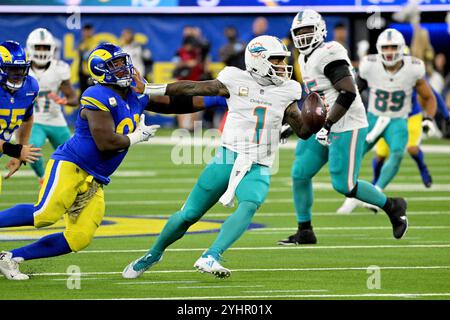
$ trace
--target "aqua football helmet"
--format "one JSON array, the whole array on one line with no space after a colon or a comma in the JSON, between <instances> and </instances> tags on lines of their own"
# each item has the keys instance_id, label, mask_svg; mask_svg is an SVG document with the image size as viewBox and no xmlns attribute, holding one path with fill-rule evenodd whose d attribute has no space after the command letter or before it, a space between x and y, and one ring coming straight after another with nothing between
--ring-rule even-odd
<instances>
[{"instance_id":1,"label":"aqua football helmet","mask_svg":"<svg viewBox=\"0 0 450 320\"><path fill-rule=\"evenodd\" d=\"M21 88L25 82L27 76L29 71L30 65L27 55L25 51L18 42L12 41L5 41L0 43L0 84L5 86L12 90L17 90Z\"/></svg>"},{"instance_id":2,"label":"aqua football helmet","mask_svg":"<svg viewBox=\"0 0 450 320\"><path fill-rule=\"evenodd\" d=\"M132 84L133 65L130 56L119 47L110 43L104 43L97 46L90 54L88 60L88 68L90 75L96 83L116 85L122 87L128 87Z\"/></svg>"}]
</instances>

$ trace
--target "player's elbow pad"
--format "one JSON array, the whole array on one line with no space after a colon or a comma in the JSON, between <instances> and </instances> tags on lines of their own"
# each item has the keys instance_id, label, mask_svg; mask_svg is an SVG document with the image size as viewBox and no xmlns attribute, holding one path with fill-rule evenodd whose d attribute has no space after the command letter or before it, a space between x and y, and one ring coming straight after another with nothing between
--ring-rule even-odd
<instances>
[{"instance_id":1,"label":"player's elbow pad","mask_svg":"<svg viewBox=\"0 0 450 320\"><path fill-rule=\"evenodd\" d=\"M343 107L348 110L352 104L356 97L356 93L348 91L342 90L341 90L335 102L335 103L340 105Z\"/></svg>"}]
</instances>

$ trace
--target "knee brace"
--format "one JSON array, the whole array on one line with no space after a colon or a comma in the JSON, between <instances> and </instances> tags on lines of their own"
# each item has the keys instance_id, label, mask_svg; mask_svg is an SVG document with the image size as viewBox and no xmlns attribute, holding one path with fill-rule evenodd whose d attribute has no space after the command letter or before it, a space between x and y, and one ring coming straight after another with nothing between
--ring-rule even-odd
<instances>
[{"instance_id":1,"label":"knee brace","mask_svg":"<svg viewBox=\"0 0 450 320\"><path fill-rule=\"evenodd\" d=\"M92 241L93 237L93 234L91 235L81 231L66 231L65 233L64 231L64 236L72 251L77 252L82 250L88 246Z\"/></svg>"}]
</instances>

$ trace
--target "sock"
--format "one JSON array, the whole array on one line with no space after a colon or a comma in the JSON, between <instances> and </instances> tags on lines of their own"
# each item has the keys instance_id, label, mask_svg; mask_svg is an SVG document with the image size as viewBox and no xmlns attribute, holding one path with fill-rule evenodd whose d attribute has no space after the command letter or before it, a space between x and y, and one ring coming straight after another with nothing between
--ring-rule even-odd
<instances>
[{"instance_id":1,"label":"sock","mask_svg":"<svg viewBox=\"0 0 450 320\"><path fill-rule=\"evenodd\" d=\"M419 151L417 154L413 155L411 155L412 158L416 163L418 167L420 172L422 173L423 171L427 169L427 167L424 161L424 157L423 153L421 149L419 149Z\"/></svg>"},{"instance_id":2,"label":"sock","mask_svg":"<svg viewBox=\"0 0 450 320\"><path fill-rule=\"evenodd\" d=\"M363 201L373 205L375 205L381 208L386 204L387 199L386 195L373 185L368 182L362 180L358 180L357 185L356 198Z\"/></svg>"},{"instance_id":3,"label":"sock","mask_svg":"<svg viewBox=\"0 0 450 320\"><path fill-rule=\"evenodd\" d=\"M391 198L387 198L387 200L385 204L382 208L385 212L387 212L391 210L392 203L392 199Z\"/></svg>"},{"instance_id":4,"label":"sock","mask_svg":"<svg viewBox=\"0 0 450 320\"><path fill-rule=\"evenodd\" d=\"M159 260L159 259L167 247L182 237L193 223L186 221L183 217L182 210L172 215L167 222L163 229L161 233L158 237L155 243L149 251L149 252L155 260Z\"/></svg>"},{"instance_id":5,"label":"sock","mask_svg":"<svg viewBox=\"0 0 450 320\"><path fill-rule=\"evenodd\" d=\"M313 203L313 197L312 180L310 179L304 180L306 179L297 179L293 178L293 195L297 218L297 223L307 222L312 220L312 210L311 210Z\"/></svg>"},{"instance_id":6,"label":"sock","mask_svg":"<svg viewBox=\"0 0 450 320\"><path fill-rule=\"evenodd\" d=\"M44 162L41 156L39 159L39 160L31 164L31 167L35 173L39 178L43 178L44 176L45 171L44 166Z\"/></svg>"},{"instance_id":7,"label":"sock","mask_svg":"<svg viewBox=\"0 0 450 320\"><path fill-rule=\"evenodd\" d=\"M311 230L312 228L311 221L305 221L307 222L298 223L298 230Z\"/></svg>"},{"instance_id":8,"label":"sock","mask_svg":"<svg viewBox=\"0 0 450 320\"><path fill-rule=\"evenodd\" d=\"M30 204L19 204L15 206L0 212L0 228L22 226L34 226L34 205Z\"/></svg>"},{"instance_id":9,"label":"sock","mask_svg":"<svg viewBox=\"0 0 450 320\"><path fill-rule=\"evenodd\" d=\"M373 173L373 178L372 183L374 186L377 182L379 178L383 164L384 164L384 159L380 161L378 157L374 157L372 161Z\"/></svg>"},{"instance_id":10,"label":"sock","mask_svg":"<svg viewBox=\"0 0 450 320\"><path fill-rule=\"evenodd\" d=\"M25 260L44 258L62 255L72 252L62 232L46 236L35 242L31 244L11 251L14 258L22 258Z\"/></svg>"},{"instance_id":11,"label":"sock","mask_svg":"<svg viewBox=\"0 0 450 320\"><path fill-rule=\"evenodd\" d=\"M239 203L238 208L234 211L232 215L226 219L222 226L219 234L215 241L212 245L204 254L204 256L211 255L216 259L220 259L220 255L231 246L234 242L238 240L247 229L250 224L253 217L258 207L255 203L248 201L243 201Z\"/></svg>"}]
</instances>

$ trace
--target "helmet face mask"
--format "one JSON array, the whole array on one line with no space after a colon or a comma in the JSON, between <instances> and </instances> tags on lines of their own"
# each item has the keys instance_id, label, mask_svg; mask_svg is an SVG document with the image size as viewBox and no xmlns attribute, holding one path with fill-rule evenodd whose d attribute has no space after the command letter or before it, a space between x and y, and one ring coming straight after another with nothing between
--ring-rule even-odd
<instances>
[{"instance_id":1,"label":"helmet face mask","mask_svg":"<svg viewBox=\"0 0 450 320\"><path fill-rule=\"evenodd\" d=\"M106 62L106 66L108 70L111 75L111 77L115 77L117 80L117 85L123 87L127 87L131 85L133 71L130 56L126 54L125 55L113 58L107 61Z\"/></svg>"},{"instance_id":2,"label":"helmet face mask","mask_svg":"<svg viewBox=\"0 0 450 320\"><path fill-rule=\"evenodd\" d=\"M259 36L250 41L246 48L245 57L246 70L268 80L275 85L280 85L290 79L292 75L293 67L286 64L284 60L285 58L290 56L290 53L280 39L270 36Z\"/></svg>"},{"instance_id":3,"label":"helmet face mask","mask_svg":"<svg viewBox=\"0 0 450 320\"><path fill-rule=\"evenodd\" d=\"M301 54L308 55L317 47L323 42L327 34L326 25L320 14L312 10L308 9L298 13L294 19L292 23L291 30L291 36L295 47L299 50Z\"/></svg>"}]
</instances>

